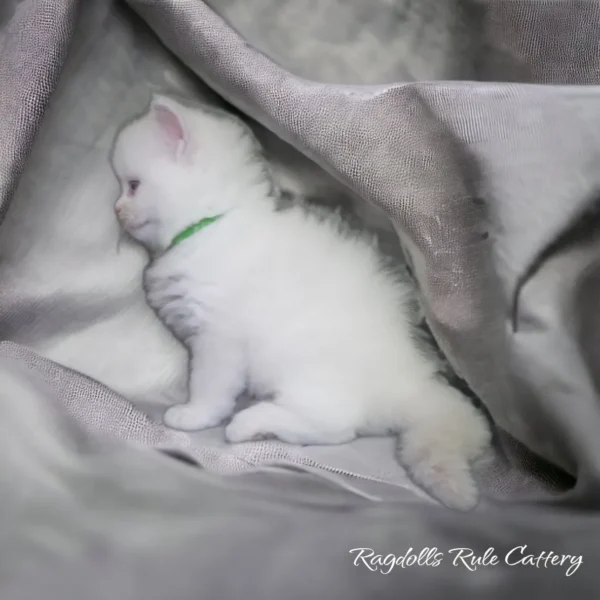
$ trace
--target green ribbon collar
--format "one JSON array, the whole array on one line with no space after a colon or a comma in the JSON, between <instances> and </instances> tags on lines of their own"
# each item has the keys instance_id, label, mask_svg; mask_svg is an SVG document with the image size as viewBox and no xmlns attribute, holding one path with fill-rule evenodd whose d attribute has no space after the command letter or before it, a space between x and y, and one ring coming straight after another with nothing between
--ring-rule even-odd
<instances>
[{"instance_id":1,"label":"green ribbon collar","mask_svg":"<svg viewBox=\"0 0 600 600\"><path fill-rule=\"evenodd\" d=\"M169 248L172 248L193 235L216 221L223 216L223 214L205 218L191 225L182 231L174 237L170 244Z\"/></svg>"}]
</instances>

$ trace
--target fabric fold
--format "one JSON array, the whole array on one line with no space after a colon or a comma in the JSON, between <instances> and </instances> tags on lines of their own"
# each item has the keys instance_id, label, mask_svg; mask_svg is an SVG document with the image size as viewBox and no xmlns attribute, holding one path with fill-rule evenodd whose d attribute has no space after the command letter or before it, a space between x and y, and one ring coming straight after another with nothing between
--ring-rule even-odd
<instances>
[{"instance_id":1,"label":"fabric fold","mask_svg":"<svg viewBox=\"0 0 600 600\"><path fill-rule=\"evenodd\" d=\"M431 328L453 366L487 405L497 423L540 455L574 473L569 451L561 444L563 421L559 407L565 400L542 397L549 384L562 390L567 376L554 371L551 382L533 380L522 386L529 365L517 351L520 334L513 335L510 328L514 291L520 278L553 241L588 206L599 181L594 169L600 144L600 124L594 110L600 88L469 82L410 83L362 86L330 85L308 81L283 70L276 63L253 48L200 0L158 3L130 0L131 4L179 59L232 103L302 151L368 201L384 209L391 218L414 265ZM561 12L552 13L550 3L489 3L486 27L492 31L497 19L519 10L527 12L525 19L530 24L535 13L550 23ZM596 419L585 396L570 399L583 405L573 418ZM578 3L580 14L598 18L597 5ZM516 55L520 41L513 36L505 47ZM498 55L498 31L496 49L488 55L488 70ZM582 70L581 81L590 84L589 64ZM522 315L540 307L529 308L524 297ZM537 340L546 340L545 332L537 332ZM576 170L579 176L574 181L569 175Z\"/></svg>"},{"instance_id":2,"label":"fabric fold","mask_svg":"<svg viewBox=\"0 0 600 600\"><path fill-rule=\"evenodd\" d=\"M600 425L595 374L600 368L600 358L594 344L582 343L580 330L598 330L590 304L577 313L573 307L581 288L596 269L597 238L576 234L574 244L554 245L597 202L600 117L597 110L600 76L593 24L600 23L600 4L594 0L573 2L566 16L563 2L478 1L480 30L472 37L479 51L475 76L490 82L403 82L372 85L333 85L304 79L279 67L275 58L259 52L201 0L127 1L157 35L121 3L24 0L3 5L1 88L0 200L5 212L9 200L17 199L1 229L0 331L6 339L30 345L29 350L78 369L66 379L95 377L102 383L88 391L97 401L111 387L132 400L147 399L156 383L168 389L184 374L183 352L151 319L136 281L145 258L131 248L118 261L108 249L116 229L110 213L111 192L105 158L118 120L143 105L150 87L185 89L188 98L198 98L201 79L249 116L307 156L355 194L389 216L415 271L431 329L451 364L487 406L498 425L543 458L586 480L580 489L594 489L600 470L593 433ZM127 416L126 401L116 393L111 401L94 405L102 420L90 426L128 439L142 413ZM45 115L47 125L25 178L20 176L48 100L57 80L74 30L78 41L63 86ZM153 350L138 363L144 382L139 386L118 364L139 334L139 344ZM517 331L511 326L515 289L534 266L520 293ZM148 444L161 444L155 424L144 420ZM110 337L135 323L136 335L113 344ZM73 408L85 419L90 409L80 394ZM100 348L113 348L114 355L95 360ZM179 77L179 60L196 74ZM137 81L150 73L153 81L147 85ZM157 43L156 36L173 52L174 58ZM111 295L109 302L100 301L102 290ZM576 38L577 25L589 23ZM504 83L509 72L515 84Z\"/></svg>"},{"instance_id":3,"label":"fabric fold","mask_svg":"<svg viewBox=\"0 0 600 600\"><path fill-rule=\"evenodd\" d=\"M73 27L77 16L78 0L5 0L0 10L0 122L3 126L0 130L0 224L5 214L32 145L35 134L43 116L45 108L56 85L68 48Z\"/></svg>"}]
</instances>

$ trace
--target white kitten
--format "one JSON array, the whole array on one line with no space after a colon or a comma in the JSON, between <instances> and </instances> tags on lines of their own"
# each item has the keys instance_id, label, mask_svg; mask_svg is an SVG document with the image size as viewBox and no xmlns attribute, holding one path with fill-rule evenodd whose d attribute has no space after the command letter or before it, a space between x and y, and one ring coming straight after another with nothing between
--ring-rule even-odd
<instances>
[{"instance_id":1,"label":"white kitten","mask_svg":"<svg viewBox=\"0 0 600 600\"><path fill-rule=\"evenodd\" d=\"M409 312L410 288L388 273L374 244L348 230L339 217L318 215L297 206L278 210L267 168L255 138L241 120L212 109L188 108L169 98L156 96L146 114L123 129L117 138L112 162L123 191L114 208L127 232L150 250L153 258L144 275L148 302L190 351L189 403L168 408L164 423L182 431L214 427L233 414L236 397L247 387L257 394L274 396L236 414L224 431L229 442L243 442L271 435L293 444L342 444L359 436L401 432L399 459L417 482L448 506L467 509L476 503L477 492L468 463L482 453L491 439L486 420L460 392L439 379L433 359L416 344Z\"/></svg>"}]
</instances>

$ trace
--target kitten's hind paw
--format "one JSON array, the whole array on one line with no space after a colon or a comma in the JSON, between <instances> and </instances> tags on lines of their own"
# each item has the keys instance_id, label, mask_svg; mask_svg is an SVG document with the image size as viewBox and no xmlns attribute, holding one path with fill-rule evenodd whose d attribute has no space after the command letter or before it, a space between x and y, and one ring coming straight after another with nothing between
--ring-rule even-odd
<instances>
[{"instance_id":1,"label":"kitten's hind paw","mask_svg":"<svg viewBox=\"0 0 600 600\"><path fill-rule=\"evenodd\" d=\"M433 386L424 389L425 396L430 404L428 411L415 410L415 404L411 405L413 412L410 416L411 424L402 431L399 440L398 457L400 462L407 470L412 479L432 496L449 508L466 511L474 508L478 501L478 489L472 473L472 465L485 455L491 441L491 431L486 418L456 390L435 382Z\"/></svg>"},{"instance_id":2,"label":"kitten's hind paw","mask_svg":"<svg viewBox=\"0 0 600 600\"><path fill-rule=\"evenodd\" d=\"M479 498L479 491L467 464L461 463L452 464L450 460L448 463L441 462L437 464L438 468L435 473L430 472L426 474L415 471L411 473L416 483L420 484L430 495L448 508L461 511L469 511L477 506Z\"/></svg>"},{"instance_id":3,"label":"kitten's hind paw","mask_svg":"<svg viewBox=\"0 0 600 600\"><path fill-rule=\"evenodd\" d=\"M348 442L355 438L355 431L351 428L319 428L311 421L305 417L291 411L285 407L272 402L263 401L249 407L235 415L225 430L226 439L230 442L235 443L268 438L276 438L283 442L300 445L319 445L340 444Z\"/></svg>"},{"instance_id":4,"label":"kitten's hind paw","mask_svg":"<svg viewBox=\"0 0 600 600\"><path fill-rule=\"evenodd\" d=\"M273 436L268 434L268 425L261 416L261 411L251 407L237 413L232 419L229 425L226 426L225 431L226 440L231 443L239 443L266 439Z\"/></svg>"},{"instance_id":5,"label":"kitten's hind paw","mask_svg":"<svg viewBox=\"0 0 600 600\"><path fill-rule=\"evenodd\" d=\"M173 406L166 410L163 420L165 425L170 428L183 431L197 431L218 426L225 417L209 407L204 405L186 404Z\"/></svg>"},{"instance_id":6,"label":"kitten's hind paw","mask_svg":"<svg viewBox=\"0 0 600 600\"><path fill-rule=\"evenodd\" d=\"M464 454L451 445L442 443L440 439L436 440L430 439L425 436L420 436L414 431L409 431L400 441L399 460L415 483L420 486L434 498L449 508L457 510L466 511L473 509L478 503L479 495L477 486L472 474L470 462Z\"/></svg>"}]
</instances>

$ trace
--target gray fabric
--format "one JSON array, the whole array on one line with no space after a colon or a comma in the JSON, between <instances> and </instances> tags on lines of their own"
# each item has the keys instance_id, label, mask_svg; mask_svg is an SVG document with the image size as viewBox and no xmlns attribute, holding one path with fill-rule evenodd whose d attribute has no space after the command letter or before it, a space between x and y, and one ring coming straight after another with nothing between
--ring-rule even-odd
<instances>
[{"instance_id":1,"label":"gray fabric","mask_svg":"<svg viewBox=\"0 0 600 600\"><path fill-rule=\"evenodd\" d=\"M148 258L138 246L125 240L117 252L119 231L112 207L118 189L107 159L115 132L122 123L144 107L152 89L170 89L184 96L200 95L213 103L218 101L168 53L135 16L122 5L96 0L82 4L69 55L37 136L35 144L3 224L0 239L0 279L6 292L1 299L0 337L9 342L0 348L0 355L19 356L43 372L60 373L52 377L70 390L65 405L89 431L171 447L190 454L201 466L225 474L242 471L255 465L279 462L318 467L413 489L421 497L394 459L393 439L365 439L340 447L296 447L272 441L231 446L225 442L222 428L191 434L168 431L161 423L163 409L170 403L186 399L187 354L146 305L141 285L141 272ZM313 170L305 165L302 180L291 187L324 196L321 183L311 184ZM297 155L288 149L286 182L294 175ZM96 385L75 373L81 373L103 385ZM59 365L77 372L67 376Z\"/></svg>"},{"instance_id":2,"label":"gray fabric","mask_svg":"<svg viewBox=\"0 0 600 600\"><path fill-rule=\"evenodd\" d=\"M395 460L392 439L364 439L339 447L295 447L272 441L230 446L224 442L222 430L212 430L191 435L167 430L160 422L165 405L185 399L187 355L146 305L140 283L141 271L147 259L142 249L126 241L117 253L118 227L111 207L118 189L106 159L117 127L143 107L151 90L165 90L214 102L220 101L163 48L153 34L124 5L95 0L81 5L69 55L28 161L28 166L13 197L0 235L0 279L8 292L2 296L1 338L21 346L5 345L3 351L7 356L21 355L38 369L65 372L48 360L100 382L104 387L80 383L86 379L62 375L71 392L66 406L88 430L168 446L191 454L200 465L221 473L239 472L254 465L275 462L301 464L411 489L422 497ZM390 241L390 228L381 211L367 210L367 204L289 146L277 141L267 129L253 124L268 150L282 186L335 203L345 203L373 228L381 230L391 252L400 249ZM554 474L546 469L526 478L530 466L519 453L516 465L498 454L480 475L485 489L495 495L533 494L557 484ZM32 18L36 13L23 11L28 2L21 3L22 18ZM378 46L369 38L372 47L363 48L367 56ZM397 70L404 71L406 60L397 62ZM23 143L28 139L27 130L21 130Z\"/></svg>"},{"instance_id":3,"label":"gray fabric","mask_svg":"<svg viewBox=\"0 0 600 600\"><path fill-rule=\"evenodd\" d=\"M457 599L471 596L502 599L534 589L551 597L591 597L595 589L593 562L597 549L597 536L586 516L567 513L557 520L557 509L514 504L503 508L503 517L493 504L468 517L420 502L408 491L378 503L315 474L272 471L223 478L176 462L139 447L125 448L89 438L61 413L61 400L43 379L13 359L0 358L0 448L2 452L0 520L0 596L5 600L31 599L62 600L129 598L133 600L194 600L200 598L239 600L327 598L363 599L404 597ZM451 548L469 547L482 554L490 544L501 557L514 545L523 543L584 557L584 563L568 578L565 568L536 569L499 566L469 572L464 566L453 566ZM436 548L446 555L439 567L394 568L388 576L353 564L353 548L372 548L379 553L401 556L412 549ZM372 494L386 493L387 486L371 486ZM32 425L45 435L30 436ZM572 534L564 539L566 527Z\"/></svg>"},{"instance_id":4,"label":"gray fabric","mask_svg":"<svg viewBox=\"0 0 600 600\"><path fill-rule=\"evenodd\" d=\"M557 249L522 289L516 334L510 324L514 287L533 262L596 197L599 138L597 100L600 3L496 0L471 3L458 13L458 0L406 20L398 1L303 3L269 1L213 0L210 4L255 45L286 67L285 71L253 49L200 0L131 0L127 3L103 0L6 0L0 7L0 398L1 489L0 598L189 598L372 597L396 597L400 588L411 596L453 598L473 594L504 598L533 586L550 597L585 597L598 588L591 565L600 555L595 513L569 510L593 507L599 478L596 302L598 287L595 238L579 229L574 243ZM126 241L117 253L118 228L111 210L117 189L106 158L117 126L140 110L154 89L220 103L201 78L249 116L268 150L282 186L350 207L399 251L390 232L396 231L418 279L429 324L453 366L479 396L501 428L502 451L478 471L485 498L473 515L457 516L431 504L408 480L393 458L393 440L364 440L334 448L298 448L274 442L227 446L219 429L192 435L167 430L159 423L162 409L185 394L186 354L145 305L140 283L145 253ZM401 570L388 577L353 567L347 550L362 545L384 553L431 546L504 549L521 544L584 556L584 566L570 579L562 571L496 567L471 572L450 566ZM206 470L185 467L146 448L172 449L192 457ZM578 477L575 492L561 494L568 482L532 452ZM478 79L480 83L409 83L414 79ZM312 472L263 471L272 463Z\"/></svg>"},{"instance_id":5,"label":"gray fabric","mask_svg":"<svg viewBox=\"0 0 600 600\"><path fill-rule=\"evenodd\" d=\"M68 48L77 4L76 0L53 3L49 2L21 2L17 0L6 0L0 7L0 120L2 126L0 133L0 218L4 217L10 196L23 169L27 152L30 148L46 104L55 84ZM31 29L32 22L36 24L35 33Z\"/></svg>"},{"instance_id":6,"label":"gray fabric","mask_svg":"<svg viewBox=\"0 0 600 600\"><path fill-rule=\"evenodd\" d=\"M591 32L587 51L578 25L600 21L600 4L590 1L571 4L565 13L560 2L483 2L475 34L480 36L477 60L479 73L490 80L494 65L518 64L528 83L555 83L553 87L478 83L403 83L363 88L316 84L293 76L251 48L199 0L160 3L131 0L132 4L178 56L228 99L307 154L350 187L389 213L414 263L430 325L451 362L489 408L497 423L538 454L578 476L580 485L591 485L594 457L598 456L596 395L588 370L572 336L566 335L561 309L577 289L589 261L578 260L566 287L563 271L559 294L546 284L542 299L532 297L539 281L554 269L551 262L523 289L517 335L510 332L511 296L519 277L541 252L593 199L597 183L598 127L595 87L565 87L557 84L590 83L598 68L595 37ZM546 32L560 28L560 37L546 37ZM527 25L516 30L512 23Z\"/></svg>"}]
</instances>

